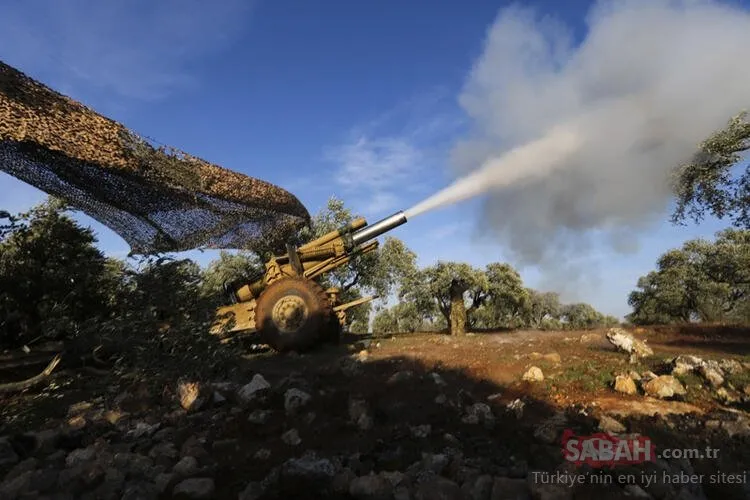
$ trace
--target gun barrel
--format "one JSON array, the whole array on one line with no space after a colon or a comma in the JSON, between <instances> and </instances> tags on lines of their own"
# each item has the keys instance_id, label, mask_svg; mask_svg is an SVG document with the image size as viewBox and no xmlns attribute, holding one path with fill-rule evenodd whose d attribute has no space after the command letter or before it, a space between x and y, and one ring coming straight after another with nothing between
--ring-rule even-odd
<instances>
[{"instance_id":1,"label":"gun barrel","mask_svg":"<svg viewBox=\"0 0 750 500\"><path fill-rule=\"evenodd\" d=\"M376 238L384 233L389 231L407 222L407 218L403 211L400 211L371 225L366 226L352 234L352 239L355 246Z\"/></svg>"}]
</instances>

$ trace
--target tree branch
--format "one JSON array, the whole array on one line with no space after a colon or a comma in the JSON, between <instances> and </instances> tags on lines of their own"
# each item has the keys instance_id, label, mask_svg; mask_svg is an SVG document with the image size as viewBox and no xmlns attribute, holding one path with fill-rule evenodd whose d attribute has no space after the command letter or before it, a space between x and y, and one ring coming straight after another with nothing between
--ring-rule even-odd
<instances>
[{"instance_id":1,"label":"tree branch","mask_svg":"<svg viewBox=\"0 0 750 500\"><path fill-rule=\"evenodd\" d=\"M32 387L46 380L61 361L61 355L57 354L42 372L37 375L22 381L0 384L0 393L18 392Z\"/></svg>"},{"instance_id":2,"label":"tree branch","mask_svg":"<svg viewBox=\"0 0 750 500\"><path fill-rule=\"evenodd\" d=\"M347 291L353 287L357 285L361 277L362 276L358 273L357 273L352 281L348 284L344 284L342 288L343 288L343 291Z\"/></svg>"}]
</instances>

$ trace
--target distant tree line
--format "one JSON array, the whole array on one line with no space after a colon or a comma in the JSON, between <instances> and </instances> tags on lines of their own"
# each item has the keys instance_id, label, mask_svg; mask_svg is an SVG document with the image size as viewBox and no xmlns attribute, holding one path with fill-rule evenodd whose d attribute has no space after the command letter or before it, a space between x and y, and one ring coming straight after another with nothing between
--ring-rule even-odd
<instances>
[{"instance_id":1,"label":"distant tree line","mask_svg":"<svg viewBox=\"0 0 750 500\"><path fill-rule=\"evenodd\" d=\"M439 262L434 265L421 269L413 267L400 284L397 303L377 313L373 320L373 331L387 333L432 330L448 330L455 335L470 331L528 328L541 329L585 329L616 325L620 322L617 318L600 313L592 306L584 303L562 304L559 295L553 292L541 292L524 286L519 273L507 263L490 263L483 270L464 263L448 262Z\"/></svg>"}]
</instances>

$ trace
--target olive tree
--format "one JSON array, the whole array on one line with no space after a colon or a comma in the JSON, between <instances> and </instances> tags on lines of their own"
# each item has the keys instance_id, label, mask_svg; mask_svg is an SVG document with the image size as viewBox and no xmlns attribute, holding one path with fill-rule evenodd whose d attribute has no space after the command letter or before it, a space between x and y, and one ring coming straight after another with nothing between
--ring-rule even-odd
<instances>
[{"instance_id":1,"label":"olive tree","mask_svg":"<svg viewBox=\"0 0 750 500\"><path fill-rule=\"evenodd\" d=\"M749 320L747 303L750 292L750 230L729 229L718 233L714 242L698 239L689 240L680 248L667 251L657 260L656 269L638 280L637 289L630 293L628 301L634 311L628 316L629 321L639 324L649 324L700 321L707 322L730 321L745 321Z\"/></svg>"},{"instance_id":2,"label":"olive tree","mask_svg":"<svg viewBox=\"0 0 750 500\"><path fill-rule=\"evenodd\" d=\"M750 149L750 123L747 112L741 112L730 120L725 128L713 134L701 144L698 151L690 161L676 168L674 179L674 190L677 200L677 205L672 217L673 222L682 223L689 218L699 223L707 213L721 219L728 218L736 228L750 229L750 163L737 175L733 175L732 169L740 164L743 154Z\"/></svg>"}]
</instances>

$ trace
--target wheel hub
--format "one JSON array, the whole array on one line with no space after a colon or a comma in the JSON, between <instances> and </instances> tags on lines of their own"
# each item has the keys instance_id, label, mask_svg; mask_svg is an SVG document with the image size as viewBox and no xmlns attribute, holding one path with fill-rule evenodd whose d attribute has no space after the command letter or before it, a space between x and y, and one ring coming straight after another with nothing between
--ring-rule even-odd
<instances>
[{"instance_id":1,"label":"wheel hub","mask_svg":"<svg viewBox=\"0 0 750 500\"><path fill-rule=\"evenodd\" d=\"M272 318L278 329L283 332L287 333L299 330L308 318L308 310L303 299L296 296L286 296L278 300L274 306L272 312Z\"/></svg>"}]
</instances>

